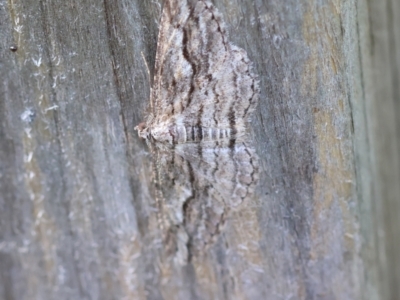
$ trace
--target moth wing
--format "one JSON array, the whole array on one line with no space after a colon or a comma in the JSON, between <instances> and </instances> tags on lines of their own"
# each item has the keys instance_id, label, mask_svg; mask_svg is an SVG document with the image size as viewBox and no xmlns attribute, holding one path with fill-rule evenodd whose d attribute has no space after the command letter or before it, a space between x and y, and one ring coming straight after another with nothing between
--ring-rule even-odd
<instances>
[{"instance_id":1,"label":"moth wing","mask_svg":"<svg viewBox=\"0 0 400 300\"><path fill-rule=\"evenodd\" d=\"M239 205L248 197L252 195L258 180L258 158L254 149L246 141L238 140L233 147L227 147L216 142L212 142L199 144L191 143L177 145L174 151L191 165L194 180L199 190L207 188L209 197L224 203L230 207L235 207Z\"/></svg>"},{"instance_id":2,"label":"moth wing","mask_svg":"<svg viewBox=\"0 0 400 300\"><path fill-rule=\"evenodd\" d=\"M211 142L207 144L191 143L178 145L174 148L160 151L157 159L159 188L160 188L164 199L161 203L163 207L161 211L167 221L165 227L168 236L175 235L183 229L188 237L188 245L192 253L200 252L213 243L221 231L230 210L237 207L253 194L258 180L258 159L254 149L244 141L239 141L231 148ZM170 248L178 254L186 251L174 242L177 238L169 237L168 240L173 244Z\"/></svg>"},{"instance_id":3,"label":"moth wing","mask_svg":"<svg viewBox=\"0 0 400 300\"><path fill-rule=\"evenodd\" d=\"M170 120L178 125L218 128L229 128L234 126L240 130L248 120L250 114L257 104L259 91L257 76L253 74L252 65L245 51L231 44L228 40L224 22L221 15L209 1L167 0L164 5L158 41L152 99L154 106L155 123Z\"/></svg>"},{"instance_id":4,"label":"moth wing","mask_svg":"<svg viewBox=\"0 0 400 300\"><path fill-rule=\"evenodd\" d=\"M230 148L212 143L207 145L193 144L179 144L175 149L176 156L180 156L191 171L190 177L194 191L193 198L190 198L185 204L185 224L186 230L190 236L191 246L193 250L200 250L207 246L212 244L218 237L223 228L226 218L228 218L230 210L238 207L242 202L251 197L255 190L256 185L258 181L258 160L254 149L248 146L246 142L238 141L234 147Z\"/></svg>"}]
</instances>

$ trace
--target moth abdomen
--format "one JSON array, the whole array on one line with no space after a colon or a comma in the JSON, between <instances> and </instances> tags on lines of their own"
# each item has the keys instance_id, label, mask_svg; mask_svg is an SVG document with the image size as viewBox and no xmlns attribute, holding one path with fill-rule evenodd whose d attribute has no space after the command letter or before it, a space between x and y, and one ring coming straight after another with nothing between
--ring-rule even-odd
<instances>
[{"instance_id":1,"label":"moth abdomen","mask_svg":"<svg viewBox=\"0 0 400 300\"><path fill-rule=\"evenodd\" d=\"M174 129L169 132L173 132L174 138L175 143L199 142L206 141L212 141L227 140L234 139L237 134L236 130L232 130L231 128L217 128L197 126L180 126L176 125Z\"/></svg>"}]
</instances>

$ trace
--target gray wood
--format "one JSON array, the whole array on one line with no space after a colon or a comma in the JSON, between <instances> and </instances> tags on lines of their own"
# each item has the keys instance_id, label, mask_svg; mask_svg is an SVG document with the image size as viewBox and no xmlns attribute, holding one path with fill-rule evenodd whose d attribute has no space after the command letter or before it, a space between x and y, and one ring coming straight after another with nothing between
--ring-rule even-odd
<instances>
[{"instance_id":1,"label":"gray wood","mask_svg":"<svg viewBox=\"0 0 400 300\"><path fill-rule=\"evenodd\" d=\"M124 0L118 1L9 1L0 1L0 299L395 299L399 298L400 260L396 259L399 252L400 138L399 106L400 38L400 6L397 0L375 1L279 1L251 0L213 1L228 22L231 41L247 51L261 79L260 105L253 123L253 133L262 171L257 196L232 214L223 234L204 256L184 267L174 268L164 260L156 215L151 154L132 128L142 120L149 96L154 61L161 1Z\"/></svg>"},{"instance_id":2,"label":"gray wood","mask_svg":"<svg viewBox=\"0 0 400 300\"><path fill-rule=\"evenodd\" d=\"M363 103L356 106L363 110L363 115L359 120L363 127L356 149L357 155L363 159L357 162L359 171L359 195L361 212L371 212L370 219L363 217L360 224L365 244L363 248L364 260L368 262L366 266L367 274L378 288L374 294L369 290L365 290L364 298L374 295L376 299L398 299L400 295L400 262L398 258L400 251L399 223L400 203L400 164L399 159L400 149L399 136L400 132L399 111L400 92L399 88L400 52L399 42L400 36L398 29L400 25L400 6L398 1L384 1L376 3L361 3L358 8L359 23L358 27L360 47L359 55L360 63L360 78Z\"/></svg>"}]
</instances>

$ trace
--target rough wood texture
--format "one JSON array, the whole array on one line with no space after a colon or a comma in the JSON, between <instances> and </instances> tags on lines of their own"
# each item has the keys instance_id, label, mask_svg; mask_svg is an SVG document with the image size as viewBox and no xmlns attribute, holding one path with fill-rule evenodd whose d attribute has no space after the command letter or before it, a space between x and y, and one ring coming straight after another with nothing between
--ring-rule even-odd
<instances>
[{"instance_id":1,"label":"rough wood texture","mask_svg":"<svg viewBox=\"0 0 400 300\"><path fill-rule=\"evenodd\" d=\"M400 5L396 0L376 1L353 0L307 1L247 0L213 1L228 22L231 42L247 50L261 79L261 99L253 129L262 168L259 191L254 199L231 216L226 231L204 257L185 267L175 269L164 261L155 211L151 156L133 128L142 118L148 100L151 77L144 62L153 71L160 6L159 2L138 0L70 1L0 0L0 299L382 299L398 299L400 294L400 260L396 259L400 249L399 225L400 137L399 107L400 37ZM17 46L17 51L11 51L9 46Z\"/></svg>"}]
</instances>

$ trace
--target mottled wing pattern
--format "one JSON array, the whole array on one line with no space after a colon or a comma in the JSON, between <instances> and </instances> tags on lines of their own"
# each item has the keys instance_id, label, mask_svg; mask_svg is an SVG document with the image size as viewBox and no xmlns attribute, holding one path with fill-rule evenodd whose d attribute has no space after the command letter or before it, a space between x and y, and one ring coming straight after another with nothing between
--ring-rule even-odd
<instances>
[{"instance_id":1,"label":"mottled wing pattern","mask_svg":"<svg viewBox=\"0 0 400 300\"><path fill-rule=\"evenodd\" d=\"M225 219L229 217L230 210L238 206L247 198L251 198L258 180L258 168L257 157L253 148L245 141L239 141L231 148L211 142L207 147L202 147L198 144L192 143L178 145L172 150L158 152L158 175L164 200L162 202L162 213L164 220L167 239L170 250L180 257L187 255L196 255L203 251L217 239L224 223ZM182 241L185 241L186 247L182 247Z\"/></svg>"},{"instance_id":2,"label":"mottled wing pattern","mask_svg":"<svg viewBox=\"0 0 400 300\"><path fill-rule=\"evenodd\" d=\"M252 66L245 51L233 45L228 41L225 26L221 16L210 2L205 0L192 1L188 0L167 0L164 4L158 41L155 71L152 94L153 117L151 126L167 121L178 126L191 126L207 128L229 128L235 132L244 133L246 122L257 104L259 91L258 81L252 70Z\"/></svg>"},{"instance_id":3,"label":"mottled wing pattern","mask_svg":"<svg viewBox=\"0 0 400 300\"><path fill-rule=\"evenodd\" d=\"M254 188L258 178L258 160L254 150L247 141L242 140L238 140L234 146L228 147L228 142L223 143L219 142L211 142L204 144L192 144L194 143L176 145L174 152L182 158L193 168L196 181L195 181L197 187L204 188L212 187L212 193L210 194L213 198L218 199L231 207L235 207L242 203L243 200L254 192Z\"/></svg>"}]
</instances>

